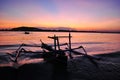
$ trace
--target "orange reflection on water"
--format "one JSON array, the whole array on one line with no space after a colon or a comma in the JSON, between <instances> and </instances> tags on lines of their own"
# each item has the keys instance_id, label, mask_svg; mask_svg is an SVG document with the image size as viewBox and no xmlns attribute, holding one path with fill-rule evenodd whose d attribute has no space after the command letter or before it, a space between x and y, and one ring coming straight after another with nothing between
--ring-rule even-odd
<instances>
[{"instance_id":1,"label":"orange reflection on water","mask_svg":"<svg viewBox=\"0 0 120 80\"><path fill-rule=\"evenodd\" d=\"M88 52L89 54L89 52L93 54L93 53L98 54L98 52L111 51L116 51L120 50L119 48L120 44L120 34L114 34L110 33L112 34L104 33L76 33L72 32L71 34L72 36L72 40L71 40L73 44L72 43L72 48L75 47L77 47L81 45L85 47ZM24 32L0 32L0 37L1 35L0 41L0 45L2 45L15 44L13 45L19 44L19 45L23 43L27 44L36 45L41 45L40 39L47 44L53 44L54 42L53 40L48 38L48 36L55 36L53 35L60 36L68 36L69 33L67 32L30 32L30 34L24 34ZM60 41L60 43L68 43L68 37L67 39L65 38L61 38ZM36 48L31 47L31 48L28 49L34 51L40 50L38 51L42 50L38 47L34 47ZM14 47L9 47L7 48L11 49ZM16 50L18 47L20 46L16 47ZM3 51L2 47L1 50L2 51ZM66 45L65 47L67 47ZM63 47L62 49L64 49Z\"/></svg>"},{"instance_id":2,"label":"orange reflection on water","mask_svg":"<svg viewBox=\"0 0 120 80\"><path fill-rule=\"evenodd\" d=\"M1 62L0 67L3 67L8 66L17 68L25 64L36 63L42 63L44 60L42 58L36 59L24 58L26 59L21 60L16 63L12 62L6 63L2 63Z\"/></svg>"},{"instance_id":3,"label":"orange reflection on water","mask_svg":"<svg viewBox=\"0 0 120 80\"><path fill-rule=\"evenodd\" d=\"M19 62L20 65L32 63L36 63L43 62L43 59L42 58L36 59L31 59L28 58L24 59L20 61Z\"/></svg>"}]
</instances>

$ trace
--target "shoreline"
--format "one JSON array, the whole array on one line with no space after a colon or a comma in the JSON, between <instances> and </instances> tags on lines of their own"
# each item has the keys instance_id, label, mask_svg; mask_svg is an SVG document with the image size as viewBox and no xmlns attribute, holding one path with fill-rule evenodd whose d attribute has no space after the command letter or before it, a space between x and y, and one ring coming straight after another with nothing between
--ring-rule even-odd
<instances>
[{"instance_id":1,"label":"shoreline","mask_svg":"<svg viewBox=\"0 0 120 80\"><path fill-rule=\"evenodd\" d=\"M66 80L120 80L120 62L119 64L120 58L120 51L117 51L119 52L115 52L106 54L102 54L94 55L101 58L101 60L97 61L96 59L95 62L96 62L98 66L97 67L92 63L91 63L89 59L83 56L79 58L76 58L72 60L69 60L68 63L67 70L65 71L61 71L58 73L54 73L53 70L53 66L51 64L47 63L35 63L25 64L19 67L18 69L11 67L5 66L7 67L0 67L0 80L52 80L54 75L55 76L58 78L54 80L61 80L59 79ZM58 70L62 68L60 66L60 68Z\"/></svg>"}]
</instances>

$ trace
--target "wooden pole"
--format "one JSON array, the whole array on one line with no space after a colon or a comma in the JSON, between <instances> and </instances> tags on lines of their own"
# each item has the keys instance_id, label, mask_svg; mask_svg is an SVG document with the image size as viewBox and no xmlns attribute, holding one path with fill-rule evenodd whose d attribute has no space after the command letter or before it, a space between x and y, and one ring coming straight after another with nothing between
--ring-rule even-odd
<instances>
[{"instance_id":1,"label":"wooden pole","mask_svg":"<svg viewBox=\"0 0 120 80\"><path fill-rule=\"evenodd\" d=\"M69 31L69 48L71 51L71 35Z\"/></svg>"},{"instance_id":2,"label":"wooden pole","mask_svg":"<svg viewBox=\"0 0 120 80\"><path fill-rule=\"evenodd\" d=\"M59 38L57 36L57 42L58 50L60 50Z\"/></svg>"},{"instance_id":3,"label":"wooden pole","mask_svg":"<svg viewBox=\"0 0 120 80\"><path fill-rule=\"evenodd\" d=\"M71 59L72 58L73 58L71 54L71 35L69 31L69 45L70 55L69 53Z\"/></svg>"},{"instance_id":4,"label":"wooden pole","mask_svg":"<svg viewBox=\"0 0 120 80\"><path fill-rule=\"evenodd\" d=\"M54 48L56 52L56 35L54 35Z\"/></svg>"}]
</instances>

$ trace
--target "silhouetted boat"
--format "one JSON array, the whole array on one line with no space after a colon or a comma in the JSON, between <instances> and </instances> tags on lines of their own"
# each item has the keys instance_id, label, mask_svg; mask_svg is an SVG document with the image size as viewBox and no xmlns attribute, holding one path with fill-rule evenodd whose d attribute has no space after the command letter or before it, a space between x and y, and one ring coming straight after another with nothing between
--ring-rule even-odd
<instances>
[{"instance_id":1,"label":"silhouetted boat","mask_svg":"<svg viewBox=\"0 0 120 80\"><path fill-rule=\"evenodd\" d=\"M25 30L24 34L30 34L30 32L26 31Z\"/></svg>"},{"instance_id":2,"label":"silhouetted boat","mask_svg":"<svg viewBox=\"0 0 120 80\"><path fill-rule=\"evenodd\" d=\"M87 53L83 46L80 46L76 48L71 48L71 37L72 37L70 33L69 32L69 36L57 36L55 35L51 37L49 35L48 38L53 39L54 43L53 46L51 46L43 42L42 41L43 40L40 40L41 42L41 46L37 46L40 47L42 47L40 48L44 50L37 52L35 51L29 51L21 47L23 46L27 46L26 44L21 44L17 50L15 52L15 58L13 54L12 55L10 54L9 53L7 54L11 56L10 57L11 61L16 63L18 62L17 60L21 55L23 53L34 53L38 54L39 53L40 56L39 57L44 59L44 61L49 62L53 62L53 64L55 60L57 63L61 62L59 63L63 63L63 66L65 63L65 65L67 64L67 60L68 58L73 59L73 58L72 54L77 55L82 55L88 58L92 63L96 64L93 59L100 60L100 58L98 57L92 56L87 54ZM68 46L66 47L68 48L62 49L61 50L61 46L62 46L64 45L59 43L59 38L68 38L68 43L63 44ZM81 49L85 52L83 53L82 53L78 51L74 51L78 49ZM25 34L29 34L30 33L26 31ZM66 53L68 53L68 56L66 56ZM30 46L28 44L29 48Z\"/></svg>"}]
</instances>

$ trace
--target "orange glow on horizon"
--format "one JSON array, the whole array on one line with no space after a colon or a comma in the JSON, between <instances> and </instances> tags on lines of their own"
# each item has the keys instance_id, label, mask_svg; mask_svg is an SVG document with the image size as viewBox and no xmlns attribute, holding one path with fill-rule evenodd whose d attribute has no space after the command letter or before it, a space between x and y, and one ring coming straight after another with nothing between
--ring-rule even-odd
<instances>
[{"instance_id":1,"label":"orange glow on horizon","mask_svg":"<svg viewBox=\"0 0 120 80\"><path fill-rule=\"evenodd\" d=\"M62 27L73 28L79 30L99 30L116 31L120 31L120 9L120 2L119 0L113 1L115 0L106 1L108 0L9 0L0 0L0 28L10 28L23 26L36 27L40 27L55 28Z\"/></svg>"},{"instance_id":2,"label":"orange glow on horizon","mask_svg":"<svg viewBox=\"0 0 120 80\"><path fill-rule=\"evenodd\" d=\"M89 16L83 15L78 17L78 16L69 17L68 15L64 14L59 14L59 16L54 16L48 15L42 16L40 19L39 17L35 15L34 17L24 18L23 20L19 19L18 20L16 19L17 20L12 19L14 20L10 20L4 19L5 20L0 20L0 28L11 28L23 26L34 27L42 27L53 28L62 27L73 28L77 30L87 30L87 31L91 30L95 31L96 30L105 30L110 31L108 30L120 31L119 25L120 19L118 18L109 18L101 19L97 21L98 20L94 20L94 18Z\"/></svg>"}]
</instances>

